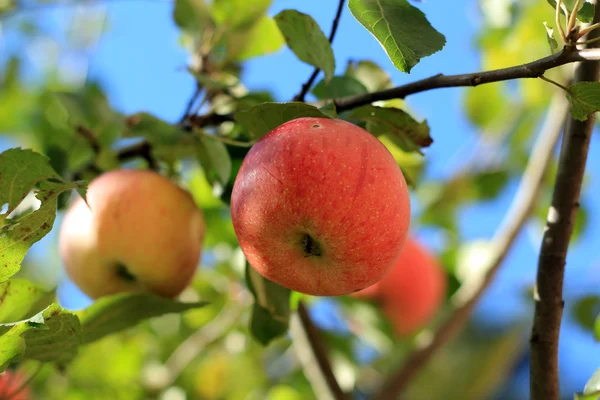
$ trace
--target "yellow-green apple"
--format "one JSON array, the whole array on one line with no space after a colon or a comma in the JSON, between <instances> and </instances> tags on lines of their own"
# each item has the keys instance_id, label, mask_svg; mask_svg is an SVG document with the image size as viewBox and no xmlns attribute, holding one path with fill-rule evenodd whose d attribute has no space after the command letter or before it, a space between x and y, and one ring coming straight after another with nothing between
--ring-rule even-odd
<instances>
[{"instance_id":1,"label":"yellow-green apple","mask_svg":"<svg viewBox=\"0 0 600 400\"><path fill-rule=\"evenodd\" d=\"M22 374L9 370L0 373L0 400L28 400L32 399L31 390L27 385L23 386L25 383L25 378Z\"/></svg>"},{"instance_id":2,"label":"yellow-green apple","mask_svg":"<svg viewBox=\"0 0 600 400\"><path fill-rule=\"evenodd\" d=\"M174 297L181 293L192 279L199 264L205 231L205 223L202 211L197 206L189 193L167 178L155 172L145 170L121 169L106 172L90 182L86 196L88 204L80 197L70 206L63 220L59 237L60 253L68 276L82 291L92 298L128 291L146 291L165 297Z\"/></svg>"},{"instance_id":3,"label":"yellow-green apple","mask_svg":"<svg viewBox=\"0 0 600 400\"><path fill-rule=\"evenodd\" d=\"M409 335L417 331L429 323L441 306L444 300L447 288L445 272L438 260L431 251L413 237L408 235L400 257L389 273L382 279L374 285L351 295L354 297L373 300L380 304L399 337Z\"/></svg>"},{"instance_id":4,"label":"yellow-green apple","mask_svg":"<svg viewBox=\"0 0 600 400\"><path fill-rule=\"evenodd\" d=\"M254 145L244 159L234 184L231 201L232 222L241 248L253 269L268 279L290 289L310 295L329 296L345 295L372 285L385 275L400 255L410 225L410 201L408 189L401 170L388 150L379 140L360 127L339 119L304 117L287 122L271 131Z\"/></svg>"}]
</instances>

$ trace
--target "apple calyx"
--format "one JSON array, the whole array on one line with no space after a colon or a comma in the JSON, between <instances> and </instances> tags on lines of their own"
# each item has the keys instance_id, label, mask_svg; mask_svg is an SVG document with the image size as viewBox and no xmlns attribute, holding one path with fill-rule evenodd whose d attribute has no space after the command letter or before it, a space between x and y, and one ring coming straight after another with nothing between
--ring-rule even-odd
<instances>
[{"instance_id":1,"label":"apple calyx","mask_svg":"<svg viewBox=\"0 0 600 400\"><path fill-rule=\"evenodd\" d=\"M323 254L322 245L308 233L303 233L301 246L302 246L303 253L306 258L315 256L316 257L321 257Z\"/></svg>"},{"instance_id":2,"label":"apple calyx","mask_svg":"<svg viewBox=\"0 0 600 400\"><path fill-rule=\"evenodd\" d=\"M118 262L116 264L116 273L118 277L124 281L129 282L137 282L138 278L130 272L126 265L122 263Z\"/></svg>"}]
</instances>

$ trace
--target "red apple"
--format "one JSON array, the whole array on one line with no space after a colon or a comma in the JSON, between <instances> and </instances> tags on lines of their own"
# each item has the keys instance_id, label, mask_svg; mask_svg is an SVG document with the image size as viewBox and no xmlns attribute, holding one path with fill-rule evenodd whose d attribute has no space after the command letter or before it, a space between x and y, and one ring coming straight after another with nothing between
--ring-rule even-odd
<instances>
[{"instance_id":1,"label":"red apple","mask_svg":"<svg viewBox=\"0 0 600 400\"><path fill-rule=\"evenodd\" d=\"M362 128L342 120L322 118L299 118L283 124L270 132L255 144L244 159L234 184L231 201L231 212L234 228L242 250L254 269L268 279L290 289L310 295L333 296L348 294L374 284L386 274L400 255L410 223L410 200L406 183L399 167L387 148L376 138Z\"/></svg>"},{"instance_id":2,"label":"red apple","mask_svg":"<svg viewBox=\"0 0 600 400\"><path fill-rule=\"evenodd\" d=\"M18 373L8 370L0 373L0 400L28 400L32 399L30 388L28 386L22 387L23 383L25 383L25 377Z\"/></svg>"},{"instance_id":3,"label":"red apple","mask_svg":"<svg viewBox=\"0 0 600 400\"><path fill-rule=\"evenodd\" d=\"M151 171L122 169L104 173L90 183L87 193L88 206L80 196L70 207L63 220L59 237L60 253L68 276L82 291L92 298L128 291L146 291L166 297L176 297L191 281L199 264L205 229L204 216L189 194L169 179Z\"/></svg>"},{"instance_id":4,"label":"red apple","mask_svg":"<svg viewBox=\"0 0 600 400\"><path fill-rule=\"evenodd\" d=\"M446 277L443 268L435 256L425 247L410 235L406 241L401 255L394 267L384 278L374 285L352 295L354 297L374 300L381 304L383 310L390 320L397 334L401 336L412 334L426 325L432 319L443 303L447 288Z\"/></svg>"}]
</instances>

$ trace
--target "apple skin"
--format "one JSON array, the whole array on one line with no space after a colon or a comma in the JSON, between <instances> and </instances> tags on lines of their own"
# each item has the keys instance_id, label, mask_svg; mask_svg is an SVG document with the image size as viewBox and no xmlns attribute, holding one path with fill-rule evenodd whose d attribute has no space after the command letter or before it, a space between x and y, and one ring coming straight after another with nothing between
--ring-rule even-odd
<instances>
[{"instance_id":1,"label":"apple skin","mask_svg":"<svg viewBox=\"0 0 600 400\"><path fill-rule=\"evenodd\" d=\"M407 185L399 167L387 148L376 138L362 128L348 122L336 119L306 117L289 121L274 129L256 143L245 157L234 183L231 200L231 214L234 228L241 248L250 264L259 274L280 285L305 294L320 296L335 296L348 294L374 284L393 266L401 251L410 225L410 200Z\"/></svg>"},{"instance_id":2,"label":"apple skin","mask_svg":"<svg viewBox=\"0 0 600 400\"><path fill-rule=\"evenodd\" d=\"M400 257L395 265L384 278L374 285L352 295L352 297L373 300L381 305L383 311L399 336L407 336L414 333L429 323L444 302L447 289L446 277L443 268L435 256L422 244L409 235L405 243L404 248Z\"/></svg>"},{"instance_id":3,"label":"apple skin","mask_svg":"<svg viewBox=\"0 0 600 400\"><path fill-rule=\"evenodd\" d=\"M205 231L205 223L203 213L196 205L191 195L173 182L157 173L145 170L122 169L106 172L90 182L86 196L89 208L80 196L69 208L62 223L59 238L60 254L68 276L83 292L93 299L122 292L145 291L171 298L179 294L188 286L196 272L201 255ZM121 273L124 266L126 273Z\"/></svg>"},{"instance_id":4,"label":"apple skin","mask_svg":"<svg viewBox=\"0 0 600 400\"><path fill-rule=\"evenodd\" d=\"M25 381L25 377L20 374L21 373L11 371L10 369L0 373L0 400L6 399L15 400L28 400L32 399L31 392L30 388L27 386L22 389L15 395L12 394L20 388Z\"/></svg>"}]
</instances>

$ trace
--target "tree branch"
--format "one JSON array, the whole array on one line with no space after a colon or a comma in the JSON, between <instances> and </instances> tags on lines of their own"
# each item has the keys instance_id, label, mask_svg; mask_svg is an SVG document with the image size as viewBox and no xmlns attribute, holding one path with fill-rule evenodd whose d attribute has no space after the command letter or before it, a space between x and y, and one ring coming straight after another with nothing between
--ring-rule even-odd
<instances>
[{"instance_id":1,"label":"tree branch","mask_svg":"<svg viewBox=\"0 0 600 400\"><path fill-rule=\"evenodd\" d=\"M560 329L564 302L562 295L566 258L576 215L579 208L579 200L591 136L595 120L593 113L583 122L569 118L564 135L551 205L549 209L539 257L535 293L535 312L531 335L530 398L534 400L558 400L560 396L558 360L558 350ZM574 83L585 81L598 81L598 62L589 62L576 65ZM600 8L596 5L594 23L600 22ZM597 31L593 31L591 39L599 37ZM594 42L592 46L596 46L599 42Z\"/></svg>"},{"instance_id":2,"label":"tree branch","mask_svg":"<svg viewBox=\"0 0 600 400\"><path fill-rule=\"evenodd\" d=\"M337 111L340 112L352 109L378 101L404 98L410 95L438 88L459 87L477 86L481 84L524 78L539 78L548 70L570 63L578 61L585 61L600 60L600 49L579 50L574 48L563 48L562 51L549 56L526 64L495 70L457 75L446 75L440 74L400 86L375 92L341 98L334 101Z\"/></svg>"},{"instance_id":3,"label":"tree branch","mask_svg":"<svg viewBox=\"0 0 600 400\"><path fill-rule=\"evenodd\" d=\"M411 354L400 369L392 374L374 397L375 400L386 400L395 398L411 381L433 356L437 350L447 343L461 328L467 321L474 307L485 291L489 287L506 255L532 211L552 156L552 152L555 146L568 111L568 104L562 91L555 94L541 131L533 148L532 153L513 201L501 224L491 241L491 253L481 275L472 276L471 280L464 283L453 299L453 312L443 324L436 331L431 341Z\"/></svg>"},{"instance_id":4,"label":"tree branch","mask_svg":"<svg viewBox=\"0 0 600 400\"><path fill-rule=\"evenodd\" d=\"M318 330L312 322L304 304L300 301L297 312L292 315L290 322L290 332L297 355L303 367L306 377L311 383L316 395L319 400L348 400L348 398L339 385L332 370L331 364L328 359L326 350L320 339Z\"/></svg>"},{"instance_id":5,"label":"tree branch","mask_svg":"<svg viewBox=\"0 0 600 400\"><path fill-rule=\"evenodd\" d=\"M320 71L320 68L315 68L309 78L307 82L302 85L301 90L293 99L293 101L304 101L305 97L309 90L312 86L316 78ZM337 11L333 21L332 26L328 40L331 45L335 37L341 16L341 15L345 1L343 0L339 0Z\"/></svg>"}]
</instances>

